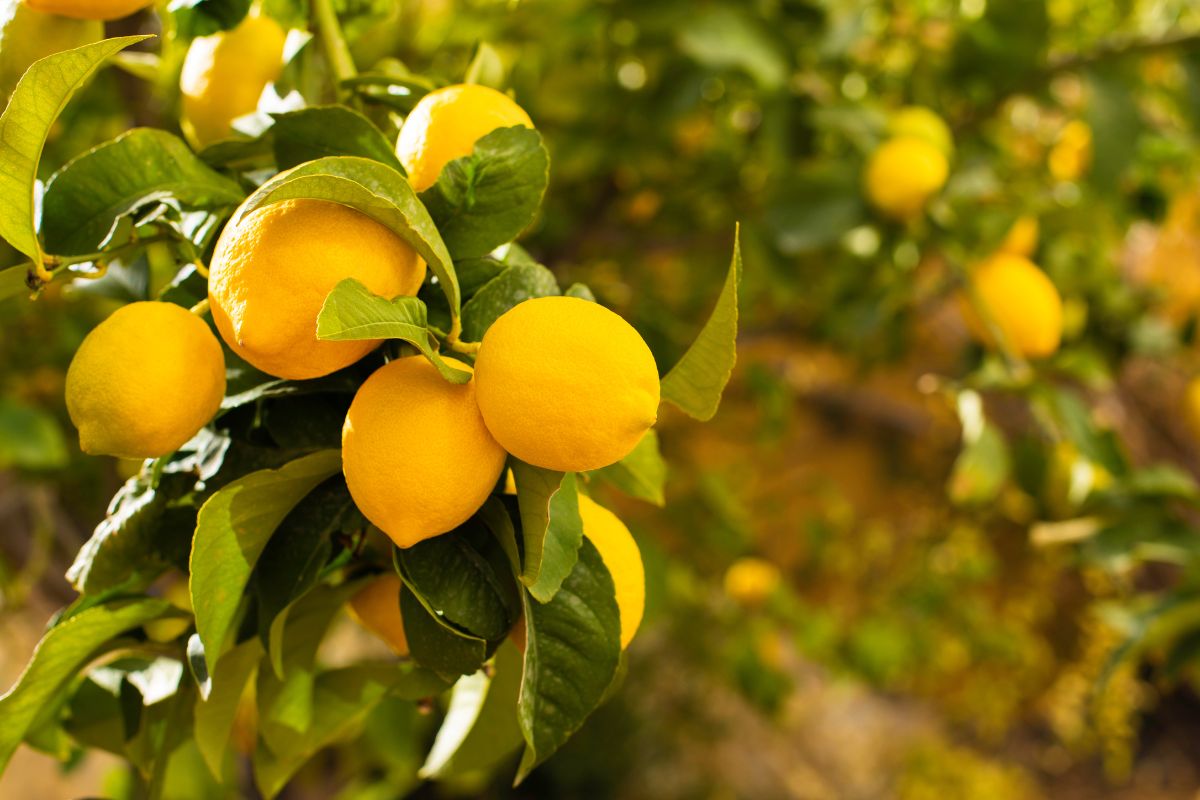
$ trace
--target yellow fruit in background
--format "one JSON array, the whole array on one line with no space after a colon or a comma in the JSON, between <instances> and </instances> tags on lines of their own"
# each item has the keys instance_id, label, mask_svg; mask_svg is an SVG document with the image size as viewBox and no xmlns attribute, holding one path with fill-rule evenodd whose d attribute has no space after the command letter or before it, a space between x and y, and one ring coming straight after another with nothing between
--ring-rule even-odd
<instances>
[{"instance_id":1,"label":"yellow fruit in background","mask_svg":"<svg viewBox=\"0 0 1200 800\"><path fill-rule=\"evenodd\" d=\"M1060 345L1063 328L1063 303L1056 287L1046 274L1026 258L1006 253L998 253L977 266L971 276L978 299L988 310L992 318L1010 344L1021 354L1028 357L1044 357L1053 354ZM975 335L983 342L990 343L991 337L982 322L969 312L967 318Z\"/></svg>"},{"instance_id":2,"label":"yellow fruit in background","mask_svg":"<svg viewBox=\"0 0 1200 800\"><path fill-rule=\"evenodd\" d=\"M596 548L613 579L620 616L621 638L621 647L626 649L639 627L644 613L645 597L645 573L640 551L629 530L614 513L594 502L590 497L581 494L578 498L579 511L584 534Z\"/></svg>"},{"instance_id":3,"label":"yellow fruit in background","mask_svg":"<svg viewBox=\"0 0 1200 800\"><path fill-rule=\"evenodd\" d=\"M1019 218L1015 221L998 248L999 252L1006 253L1027 258L1031 257L1036 250L1039 237L1039 224L1036 217L1026 215Z\"/></svg>"},{"instance_id":4,"label":"yellow fruit in background","mask_svg":"<svg viewBox=\"0 0 1200 800\"><path fill-rule=\"evenodd\" d=\"M66 400L69 416L79 431L81 449L90 454L149 459L171 453L188 441L216 414L225 390L224 358L220 344L207 325L184 308L165 302L138 302L120 308L89 333L74 356L66 377Z\"/></svg>"},{"instance_id":5,"label":"yellow fruit in background","mask_svg":"<svg viewBox=\"0 0 1200 800\"><path fill-rule=\"evenodd\" d=\"M475 368L479 407L490 432L505 450L529 464L566 472L598 469L618 461L630 452L656 420L659 401L659 378L653 355L637 331L618 315L593 302L565 296L532 299L515 306L497 319L484 335Z\"/></svg>"},{"instance_id":6,"label":"yellow fruit in background","mask_svg":"<svg viewBox=\"0 0 1200 800\"><path fill-rule=\"evenodd\" d=\"M286 33L272 18L251 13L235 29L193 39L186 56L180 78L183 109L182 128L194 146L200 147L231 136L233 120L255 111L264 88L280 76L283 66L283 55Z\"/></svg>"},{"instance_id":7,"label":"yellow fruit in background","mask_svg":"<svg viewBox=\"0 0 1200 800\"><path fill-rule=\"evenodd\" d=\"M24 0L25 4L35 11L83 20L111 21L125 17L153 4L154 0Z\"/></svg>"},{"instance_id":8,"label":"yellow fruit in background","mask_svg":"<svg viewBox=\"0 0 1200 800\"><path fill-rule=\"evenodd\" d=\"M737 603L750 607L760 606L776 591L782 581L779 569L773 564L758 557L743 557L735 561L727 570L724 577L724 589L726 594Z\"/></svg>"},{"instance_id":9,"label":"yellow fruit in background","mask_svg":"<svg viewBox=\"0 0 1200 800\"><path fill-rule=\"evenodd\" d=\"M949 171L948 159L936 146L923 139L908 136L888 140L873 152L868 162L865 177L865 187L868 198L873 205L886 215L898 219L906 219L918 215L930 200L945 184Z\"/></svg>"},{"instance_id":10,"label":"yellow fruit in background","mask_svg":"<svg viewBox=\"0 0 1200 800\"><path fill-rule=\"evenodd\" d=\"M505 463L505 453L488 432L476 403L476 381L458 385L447 382L422 355L394 360L373 373L359 389L348 412L343 429L343 469L349 490L360 511L400 547L408 547L458 527L480 508L498 482ZM446 362L469 371L469 366L448 357Z\"/></svg>"},{"instance_id":11,"label":"yellow fruit in background","mask_svg":"<svg viewBox=\"0 0 1200 800\"><path fill-rule=\"evenodd\" d=\"M1075 181L1082 177L1090 165L1092 157L1092 131L1086 123L1076 120L1067 124L1060 133L1048 156L1048 168L1052 176L1059 181Z\"/></svg>"},{"instance_id":12,"label":"yellow fruit in background","mask_svg":"<svg viewBox=\"0 0 1200 800\"><path fill-rule=\"evenodd\" d=\"M392 231L356 210L331 202L300 198L268 205L230 223L221 234L210 266L209 297L213 318L223 338L237 354L265 373L288 379L307 379L322 376L354 363L379 345L379 340L333 342L316 339L316 320L327 295L342 279L355 278L375 294L390 297L416 294L424 278L425 264L411 247Z\"/></svg>"},{"instance_id":13,"label":"yellow fruit in background","mask_svg":"<svg viewBox=\"0 0 1200 800\"><path fill-rule=\"evenodd\" d=\"M152 641L162 643L174 641L191 627L193 620L187 617L166 617L145 623L144 628L148 638ZM167 600L174 608L191 613L193 610L187 577L180 577L168 586L163 595L163 599Z\"/></svg>"},{"instance_id":14,"label":"yellow fruit in background","mask_svg":"<svg viewBox=\"0 0 1200 800\"><path fill-rule=\"evenodd\" d=\"M409 649L399 605L401 582L397 575L390 573L374 579L352 597L349 603L349 609L352 617L362 626L380 638L399 656L408 656Z\"/></svg>"},{"instance_id":15,"label":"yellow fruit in background","mask_svg":"<svg viewBox=\"0 0 1200 800\"><path fill-rule=\"evenodd\" d=\"M954 152L954 142L952 132L946 123L937 113L926 107L916 105L903 107L891 115L888 128L890 134L893 138L902 137L911 137L924 140L932 144L948 158L952 157Z\"/></svg>"},{"instance_id":16,"label":"yellow fruit in background","mask_svg":"<svg viewBox=\"0 0 1200 800\"><path fill-rule=\"evenodd\" d=\"M90 20L76 20L38 12L19 0L0 0L0 104L4 104L22 75L34 62L54 53L76 48L100 40L104 36L103 26L98 22Z\"/></svg>"},{"instance_id":17,"label":"yellow fruit in background","mask_svg":"<svg viewBox=\"0 0 1200 800\"><path fill-rule=\"evenodd\" d=\"M497 129L517 126L534 127L529 115L508 96L492 88L475 84L451 85L432 92L421 99L406 119L399 135L396 151L414 189L420 192L435 184L445 164L471 154L477 140Z\"/></svg>"}]
</instances>

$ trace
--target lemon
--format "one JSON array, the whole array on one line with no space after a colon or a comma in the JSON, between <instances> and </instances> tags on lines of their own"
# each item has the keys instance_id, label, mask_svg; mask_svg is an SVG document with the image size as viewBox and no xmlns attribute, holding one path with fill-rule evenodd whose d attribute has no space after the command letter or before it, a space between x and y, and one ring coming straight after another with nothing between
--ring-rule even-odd
<instances>
[{"instance_id":1,"label":"lemon","mask_svg":"<svg viewBox=\"0 0 1200 800\"><path fill-rule=\"evenodd\" d=\"M432 92L421 99L406 119L399 135L396 151L414 189L420 192L435 184L446 163L471 154L478 139L497 129L518 126L533 127L533 123L525 111L506 95L494 89L476 84L451 85Z\"/></svg>"},{"instance_id":2,"label":"lemon","mask_svg":"<svg viewBox=\"0 0 1200 800\"><path fill-rule=\"evenodd\" d=\"M36 61L54 53L76 48L100 40L104 36L103 26L98 22L90 20L76 20L34 11L30 5L16 0L0 0L0 106L4 103L25 71Z\"/></svg>"},{"instance_id":3,"label":"lemon","mask_svg":"<svg viewBox=\"0 0 1200 800\"><path fill-rule=\"evenodd\" d=\"M978 299L985 307L1010 344L1021 354L1028 357L1044 357L1053 354L1059 347L1063 329L1063 304L1057 289L1045 273L1025 258L1007 253L998 253L977 266L972 276ZM968 313L968 320L977 338L986 343L992 342L986 327L973 314Z\"/></svg>"},{"instance_id":4,"label":"lemon","mask_svg":"<svg viewBox=\"0 0 1200 800\"><path fill-rule=\"evenodd\" d=\"M282 71L285 32L272 18L251 13L234 29L194 39L189 47L180 77L183 111L182 127L189 140L197 147L231 136L233 120L255 111L264 88L278 77Z\"/></svg>"},{"instance_id":5,"label":"lemon","mask_svg":"<svg viewBox=\"0 0 1200 800\"><path fill-rule=\"evenodd\" d=\"M151 458L171 453L192 438L217 412L225 389L224 357L219 343L205 323L182 307L162 302L138 302L120 308L89 333L74 356L66 377L66 401L69 414L79 432L81 448L87 453L132 458Z\"/></svg>"},{"instance_id":6,"label":"lemon","mask_svg":"<svg viewBox=\"0 0 1200 800\"><path fill-rule=\"evenodd\" d=\"M558 295L524 301L503 314L485 333L475 364L478 404L490 432L505 450L529 464L566 472L598 469L618 461L630 452L656 422L659 399L659 378L653 355L637 331L618 315L593 302Z\"/></svg>"},{"instance_id":7,"label":"lemon","mask_svg":"<svg viewBox=\"0 0 1200 800\"><path fill-rule=\"evenodd\" d=\"M36 11L75 19L108 21L122 18L153 4L153 0L23 0L27 6Z\"/></svg>"},{"instance_id":8,"label":"lemon","mask_svg":"<svg viewBox=\"0 0 1200 800\"><path fill-rule=\"evenodd\" d=\"M226 226L217 244L210 268L209 297L213 318L223 338L236 353L262 371L281 378L304 379L322 376L354 363L376 347L380 341L319 341L316 337L316 319L329 292L344 278L355 278L375 294L390 297L416 294L423 280L426 267L414 250L389 229L354 209L324 200L298 199L264 206Z\"/></svg>"},{"instance_id":9,"label":"lemon","mask_svg":"<svg viewBox=\"0 0 1200 800\"><path fill-rule=\"evenodd\" d=\"M952 158L954 151L953 135L944 120L932 110L926 107L913 105L901 108L892 115L889 121L889 131L892 137L912 137L924 140L932 144L948 158Z\"/></svg>"},{"instance_id":10,"label":"lemon","mask_svg":"<svg viewBox=\"0 0 1200 800\"><path fill-rule=\"evenodd\" d=\"M476 382L449 384L423 356L415 356L392 361L372 374L359 389L346 416L342 437L344 474L351 494L360 511L399 546L405 548L458 527L480 508L498 482L505 462L505 453L488 432L475 402ZM469 366L447 357L452 366L468 370Z\"/></svg>"},{"instance_id":11,"label":"lemon","mask_svg":"<svg viewBox=\"0 0 1200 800\"><path fill-rule=\"evenodd\" d=\"M577 499L584 534L596 548L613 579L619 613L621 634L620 639L622 649L626 648L639 628L644 613L645 597L645 580L644 567L638 546L627 528L613 512L599 505L589 497L581 494Z\"/></svg>"},{"instance_id":12,"label":"lemon","mask_svg":"<svg viewBox=\"0 0 1200 800\"><path fill-rule=\"evenodd\" d=\"M776 591L781 581L781 576L777 566L763 559L754 557L743 557L732 563L724 575L724 589L726 594L737 603L749 607L760 606Z\"/></svg>"},{"instance_id":13,"label":"lemon","mask_svg":"<svg viewBox=\"0 0 1200 800\"><path fill-rule=\"evenodd\" d=\"M1025 215L1016 220L1006 235L999 248L1000 252L1028 258L1032 256L1037 247L1039 236L1039 224L1036 217Z\"/></svg>"},{"instance_id":14,"label":"lemon","mask_svg":"<svg viewBox=\"0 0 1200 800\"><path fill-rule=\"evenodd\" d=\"M352 597L349 604L350 615L363 627L373 633L386 643L398 656L408 656L409 650L399 604L401 581L393 572L374 579Z\"/></svg>"},{"instance_id":15,"label":"lemon","mask_svg":"<svg viewBox=\"0 0 1200 800\"><path fill-rule=\"evenodd\" d=\"M869 201L887 216L902 220L919 215L928 202L945 184L949 170L947 158L937 147L924 139L909 136L890 139L876 149L869 159L865 175L865 188Z\"/></svg>"},{"instance_id":16,"label":"lemon","mask_svg":"<svg viewBox=\"0 0 1200 800\"><path fill-rule=\"evenodd\" d=\"M1051 174L1057 181L1075 181L1082 177L1090 165L1092 157L1092 131L1086 123L1076 120L1067 124L1060 133L1048 156L1048 167Z\"/></svg>"}]
</instances>

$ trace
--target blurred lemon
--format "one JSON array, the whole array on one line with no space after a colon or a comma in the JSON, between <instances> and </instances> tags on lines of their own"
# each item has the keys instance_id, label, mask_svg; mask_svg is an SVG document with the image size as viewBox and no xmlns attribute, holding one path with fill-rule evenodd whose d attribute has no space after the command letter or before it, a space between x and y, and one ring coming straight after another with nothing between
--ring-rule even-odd
<instances>
[{"instance_id":1,"label":"blurred lemon","mask_svg":"<svg viewBox=\"0 0 1200 800\"><path fill-rule=\"evenodd\" d=\"M226 343L240 356L259 369L277 377L296 380L320 377L352 364L379 345L379 340L347 341L318 341L315 322L329 292L343 279L354 278L375 294L390 298L416 294L424 278L425 264L410 246L390 230L359 211L328 201L298 199L266 205L227 225L217 243L210 267L209 298L213 319Z\"/></svg>"},{"instance_id":2,"label":"blurred lemon","mask_svg":"<svg viewBox=\"0 0 1200 800\"><path fill-rule=\"evenodd\" d=\"M30 5L19 0L0 0L0 104L4 104L22 75L34 62L54 53L76 48L103 39L103 26L97 21L72 19L36 12Z\"/></svg>"},{"instance_id":3,"label":"blurred lemon","mask_svg":"<svg viewBox=\"0 0 1200 800\"><path fill-rule=\"evenodd\" d=\"M865 188L869 201L887 216L902 220L914 217L922 212L928 202L945 184L949 171L948 159L937 147L924 139L907 136L887 140L870 156L865 175Z\"/></svg>"},{"instance_id":4,"label":"blurred lemon","mask_svg":"<svg viewBox=\"0 0 1200 800\"><path fill-rule=\"evenodd\" d=\"M343 429L343 467L349 491L361 512L402 548L457 528L481 507L499 480L505 461L505 453L488 432L477 406L475 381L460 385L447 382L432 364L420 355L392 361L372 374L359 389L348 412ZM467 365L447 357L452 366L469 370Z\"/></svg>"},{"instance_id":5,"label":"blurred lemon","mask_svg":"<svg viewBox=\"0 0 1200 800\"><path fill-rule=\"evenodd\" d=\"M233 120L255 111L264 88L280 76L283 66L283 53L286 36L284 30L270 17L251 12L235 29L193 39L187 53L180 77L183 111L182 126L185 134L195 147L201 147L231 135Z\"/></svg>"},{"instance_id":6,"label":"blurred lemon","mask_svg":"<svg viewBox=\"0 0 1200 800\"><path fill-rule=\"evenodd\" d=\"M225 390L224 356L218 341L204 321L179 306L163 302L138 302L122 307L89 333L80 346L68 369L65 392L68 412L79 433L81 449L90 454L135 458L152 458L172 453L189 440L217 413Z\"/></svg>"},{"instance_id":7,"label":"blurred lemon","mask_svg":"<svg viewBox=\"0 0 1200 800\"><path fill-rule=\"evenodd\" d=\"M755 557L742 557L735 561L727 570L724 577L724 588L726 595L736 602L747 607L757 607L762 605L770 596L776 592L782 581L780 572L775 565L763 559Z\"/></svg>"},{"instance_id":8,"label":"blurred lemon","mask_svg":"<svg viewBox=\"0 0 1200 800\"><path fill-rule=\"evenodd\" d=\"M593 302L565 296L530 299L505 312L486 332L475 364L479 407L490 432L505 450L529 464L565 472L598 469L620 460L632 450L658 418L659 378L653 355L636 330L615 313Z\"/></svg>"},{"instance_id":9,"label":"blurred lemon","mask_svg":"<svg viewBox=\"0 0 1200 800\"><path fill-rule=\"evenodd\" d=\"M915 105L903 107L891 115L888 126L890 135L894 138L911 137L924 140L933 145L949 159L954 156L954 142L951 130L941 117L929 108Z\"/></svg>"},{"instance_id":10,"label":"blurred lemon","mask_svg":"<svg viewBox=\"0 0 1200 800\"><path fill-rule=\"evenodd\" d=\"M1060 133L1048 156L1048 167L1051 174L1057 181L1075 181L1082 177L1090 165L1092 157L1092 131L1086 123L1076 120L1067 124Z\"/></svg>"},{"instance_id":11,"label":"blurred lemon","mask_svg":"<svg viewBox=\"0 0 1200 800\"><path fill-rule=\"evenodd\" d=\"M1017 219L1009 230L998 248L999 252L1006 253L1026 258L1030 258L1036 250L1039 237L1039 224L1037 218L1028 214Z\"/></svg>"},{"instance_id":12,"label":"blurred lemon","mask_svg":"<svg viewBox=\"0 0 1200 800\"><path fill-rule=\"evenodd\" d=\"M360 625L380 638L399 656L408 656L409 650L399 604L400 600L401 582L398 576L393 573L387 573L371 581L350 599L349 608L351 615Z\"/></svg>"},{"instance_id":13,"label":"blurred lemon","mask_svg":"<svg viewBox=\"0 0 1200 800\"><path fill-rule=\"evenodd\" d=\"M978 299L984 306L1011 346L1024 356L1037 358L1052 355L1060 345L1063 329L1063 303L1057 289L1045 273L1027 259L1007 253L998 253L977 266L971 276ZM965 317L979 341L991 344L991 336L985 325L969 307Z\"/></svg>"},{"instance_id":14,"label":"blurred lemon","mask_svg":"<svg viewBox=\"0 0 1200 800\"><path fill-rule=\"evenodd\" d=\"M638 629L644 613L645 597L645 573L640 551L628 529L614 513L594 502L590 497L580 494L577 500L584 534L596 548L613 579L620 618L622 650L628 646Z\"/></svg>"},{"instance_id":15,"label":"blurred lemon","mask_svg":"<svg viewBox=\"0 0 1200 800\"><path fill-rule=\"evenodd\" d=\"M471 154L478 139L497 129L517 126L534 127L529 115L508 96L492 88L475 84L451 85L432 92L421 99L406 119L399 135L396 151L414 189L420 192L435 184L444 166L454 160Z\"/></svg>"},{"instance_id":16,"label":"blurred lemon","mask_svg":"<svg viewBox=\"0 0 1200 800\"><path fill-rule=\"evenodd\" d=\"M77 19L88 20L110 21L126 17L143 8L152 5L154 0L24 0L25 4L35 11Z\"/></svg>"}]
</instances>

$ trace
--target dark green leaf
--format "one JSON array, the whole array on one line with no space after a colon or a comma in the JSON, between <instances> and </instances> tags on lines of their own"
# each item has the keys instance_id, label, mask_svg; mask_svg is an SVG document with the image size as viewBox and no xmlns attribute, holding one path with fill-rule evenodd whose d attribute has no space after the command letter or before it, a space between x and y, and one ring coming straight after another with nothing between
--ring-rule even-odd
<instances>
[{"instance_id":1,"label":"dark green leaf","mask_svg":"<svg viewBox=\"0 0 1200 800\"><path fill-rule=\"evenodd\" d=\"M511 464L517 487L524 547L524 566L521 579L535 598L544 603L554 597L563 581L574 568L583 534L579 515L576 479L574 473L562 473L537 467L512 459Z\"/></svg>"},{"instance_id":2,"label":"dark green leaf","mask_svg":"<svg viewBox=\"0 0 1200 800\"><path fill-rule=\"evenodd\" d=\"M401 166L392 145L372 122L360 113L345 106L334 105L311 107L292 112L274 115L273 138L276 164L281 171L302 163L329 156L358 156L378 161L398 170Z\"/></svg>"},{"instance_id":3,"label":"dark green leaf","mask_svg":"<svg viewBox=\"0 0 1200 800\"><path fill-rule=\"evenodd\" d=\"M420 665L437 673L451 678L476 672L486 659L487 644L485 640L454 631L438 619L406 585L401 591L400 606L406 636L413 659Z\"/></svg>"},{"instance_id":4,"label":"dark green leaf","mask_svg":"<svg viewBox=\"0 0 1200 800\"><path fill-rule=\"evenodd\" d=\"M521 302L534 298L559 295L560 290L552 272L542 265L534 263L528 264L512 264L493 279L481 287L463 309L463 337L469 341L480 341L487 330L501 315Z\"/></svg>"}]
</instances>

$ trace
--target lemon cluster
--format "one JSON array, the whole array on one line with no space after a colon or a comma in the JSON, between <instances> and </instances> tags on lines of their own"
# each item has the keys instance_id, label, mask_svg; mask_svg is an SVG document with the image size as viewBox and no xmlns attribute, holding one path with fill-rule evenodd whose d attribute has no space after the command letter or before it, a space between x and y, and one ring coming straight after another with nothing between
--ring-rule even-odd
<instances>
[{"instance_id":1,"label":"lemon cluster","mask_svg":"<svg viewBox=\"0 0 1200 800\"><path fill-rule=\"evenodd\" d=\"M868 200L885 216L902 221L919 216L928 203L945 185L954 148L952 134L943 120L934 112L924 107L910 106L897 111L889 121L888 137L869 157L864 176L864 187Z\"/></svg>"}]
</instances>

